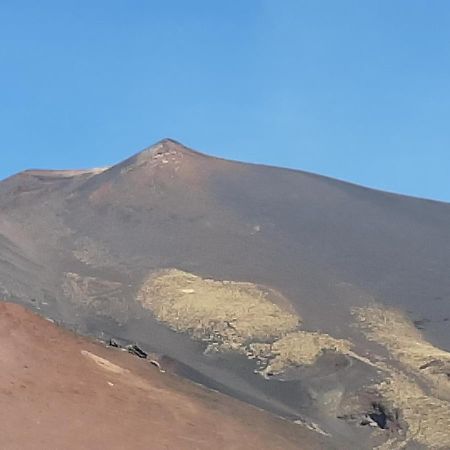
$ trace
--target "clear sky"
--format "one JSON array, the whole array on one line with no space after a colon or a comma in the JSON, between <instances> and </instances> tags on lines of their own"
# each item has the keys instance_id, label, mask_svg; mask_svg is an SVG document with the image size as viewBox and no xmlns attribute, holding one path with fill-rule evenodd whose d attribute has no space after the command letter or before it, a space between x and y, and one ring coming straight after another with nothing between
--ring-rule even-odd
<instances>
[{"instance_id":1,"label":"clear sky","mask_svg":"<svg viewBox=\"0 0 450 450\"><path fill-rule=\"evenodd\" d=\"M228 158L307 170L386 190L450 201L450 1L432 0L308 0L75 0L0 0L0 179L26 168L72 168L111 165L162 138L171 137L201 151Z\"/></svg>"}]
</instances>

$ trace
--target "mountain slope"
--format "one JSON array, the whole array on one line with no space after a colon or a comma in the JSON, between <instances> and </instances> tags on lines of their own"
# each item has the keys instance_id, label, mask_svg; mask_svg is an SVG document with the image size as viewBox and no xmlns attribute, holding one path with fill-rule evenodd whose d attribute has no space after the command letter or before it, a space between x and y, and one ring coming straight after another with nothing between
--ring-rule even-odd
<instances>
[{"instance_id":1,"label":"mountain slope","mask_svg":"<svg viewBox=\"0 0 450 450\"><path fill-rule=\"evenodd\" d=\"M141 449L209 449L214 441L219 448L245 449L320 449L313 442L318 440L312 433L238 402L200 388L159 370L114 349L108 349L62 330L18 306L6 303L0 305L0 323L2 370L0 376L2 389L0 393L1 445L4 450L46 448L82 449L95 448L122 449L126 448Z\"/></svg>"},{"instance_id":2,"label":"mountain slope","mask_svg":"<svg viewBox=\"0 0 450 450\"><path fill-rule=\"evenodd\" d=\"M369 449L386 439L418 445L450 445L445 437L437 441L407 432L416 426L414 420L405 416L400 398L408 383L420 378L420 389L430 390L430 402L447 402L446 351L450 351L450 238L450 205L376 191L308 173L221 160L195 152L171 140L164 140L111 168L89 171L30 171L0 182L0 288L5 298L28 305L78 331L106 339L112 336L138 342L144 348L176 359L181 374L286 417L302 421L333 435L340 444L353 446L367 439ZM403 355L411 349L396 348L381 331L379 316L392 335L401 329L428 351L423 357ZM375 415L379 408L389 411L389 432L358 424ZM392 379L400 395L389 394L380 383ZM428 365L435 359L439 361L436 375Z\"/></svg>"}]
</instances>

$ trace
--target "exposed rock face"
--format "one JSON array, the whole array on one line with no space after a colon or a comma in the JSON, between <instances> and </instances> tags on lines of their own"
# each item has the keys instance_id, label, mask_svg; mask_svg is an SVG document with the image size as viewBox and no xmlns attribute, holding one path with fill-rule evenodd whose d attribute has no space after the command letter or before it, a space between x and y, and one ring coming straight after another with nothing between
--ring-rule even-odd
<instances>
[{"instance_id":1,"label":"exposed rock face","mask_svg":"<svg viewBox=\"0 0 450 450\"><path fill-rule=\"evenodd\" d=\"M22 303L76 331L108 340L113 337L133 342L146 353L165 354L179 374L310 427L318 435L331 434L340 448L374 448L379 445L442 448L448 446L447 420L450 335L450 288L449 205L379 192L303 172L237 163L208 157L167 139L110 168L82 171L27 171L0 182L0 293L5 299ZM427 418L428 434L416 419L425 411L436 411Z\"/></svg>"}]
</instances>

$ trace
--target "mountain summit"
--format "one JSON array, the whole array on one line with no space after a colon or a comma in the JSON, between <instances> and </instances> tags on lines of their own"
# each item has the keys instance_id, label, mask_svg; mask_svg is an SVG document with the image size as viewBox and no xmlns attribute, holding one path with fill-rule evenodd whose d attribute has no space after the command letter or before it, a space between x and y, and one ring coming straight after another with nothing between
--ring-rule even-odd
<instances>
[{"instance_id":1,"label":"mountain summit","mask_svg":"<svg viewBox=\"0 0 450 450\"><path fill-rule=\"evenodd\" d=\"M149 162L153 162L159 159L168 161L173 160L176 158L181 158L186 155L195 155L193 154L202 155L189 149L180 143L172 139L166 138L146 148L123 162L119 166L123 165Z\"/></svg>"}]
</instances>

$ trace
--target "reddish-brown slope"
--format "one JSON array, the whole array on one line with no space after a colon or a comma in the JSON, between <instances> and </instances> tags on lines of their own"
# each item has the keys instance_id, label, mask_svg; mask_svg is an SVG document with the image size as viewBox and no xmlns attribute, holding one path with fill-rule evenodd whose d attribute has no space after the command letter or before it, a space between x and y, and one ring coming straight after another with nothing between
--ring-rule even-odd
<instances>
[{"instance_id":1,"label":"reddish-brown slope","mask_svg":"<svg viewBox=\"0 0 450 450\"><path fill-rule=\"evenodd\" d=\"M61 329L18 305L0 302L0 448L5 450L54 449L211 449L273 449L330 448L318 436L232 399L206 390L179 379L125 353L99 345Z\"/></svg>"}]
</instances>

